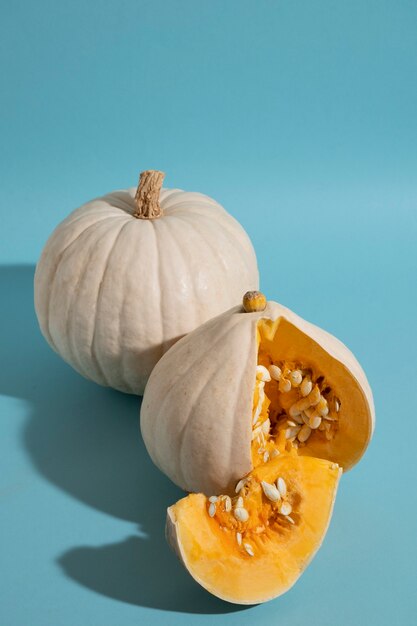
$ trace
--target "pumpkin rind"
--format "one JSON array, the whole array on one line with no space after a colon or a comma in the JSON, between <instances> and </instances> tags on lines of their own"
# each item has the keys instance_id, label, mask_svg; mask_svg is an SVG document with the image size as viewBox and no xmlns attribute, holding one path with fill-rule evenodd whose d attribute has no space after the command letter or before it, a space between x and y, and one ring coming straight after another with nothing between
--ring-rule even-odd
<instances>
[{"instance_id":1,"label":"pumpkin rind","mask_svg":"<svg viewBox=\"0 0 417 626\"><path fill-rule=\"evenodd\" d=\"M141 394L151 371L160 357L181 337L240 300L242 290L258 288L258 274L255 254L246 232L218 203L203 194L164 189L159 196L164 215L158 219L147 220L134 218L136 189L132 188L116 192L89 202L76 210L57 227L47 242L36 269L35 280L35 307L42 332L51 347L84 376L98 383L131 393Z\"/></svg>"},{"instance_id":2,"label":"pumpkin rind","mask_svg":"<svg viewBox=\"0 0 417 626\"><path fill-rule=\"evenodd\" d=\"M205 324L177 343L157 364L148 382L141 409L141 428L146 447L155 464L177 484L188 491L211 493L230 493L237 480L251 471L251 428L252 406L257 360L257 329L259 320L266 320L265 325L270 327L270 334L280 333L275 345L280 346L281 355L294 360L302 355L296 352L303 347L309 353L304 355L317 367L336 388L342 402L339 431L333 442L323 445L312 445L300 452L337 462L346 470L353 466L363 454L371 438L374 424L374 410L372 394L364 372L354 356L345 345L328 333L304 320L290 310L275 302L269 302L263 312L246 313L239 307L235 307Z\"/></svg>"}]
</instances>

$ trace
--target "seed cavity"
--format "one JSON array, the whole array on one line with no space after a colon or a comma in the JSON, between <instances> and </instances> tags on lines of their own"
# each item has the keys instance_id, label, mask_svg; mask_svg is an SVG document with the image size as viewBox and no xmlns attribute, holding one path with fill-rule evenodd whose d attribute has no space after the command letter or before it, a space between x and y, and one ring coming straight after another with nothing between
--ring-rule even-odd
<instances>
[{"instance_id":1,"label":"seed cavity","mask_svg":"<svg viewBox=\"0 0 417 626\"><path fill-rule=\"evenodd\" d=\"M340 409L340 400L336 397L332 388L322 375L318 376L307 365L300 363L281 361L267 363L262 356L263 364L258 364L256 370L256 389L257 399L253 413L252 438L253 442L252 451L255 466L267 463L278 456L283 451L287 452L309 445L310 438L314 435L314 440L331 441L337 431L338 413ZM288 516L291 505L285 501L285 496L281 493L277 482L276 487L281 499L279 503ZM277 495L266 486L263 491L268 500L277 502ZM237 483L235 491L238 495L246 483L246 478ZM243 502L235 503L235 499L232 504L232 509L245 509ZM267 382L268 394L264 393Z\"/></svg>"}]
</instances>

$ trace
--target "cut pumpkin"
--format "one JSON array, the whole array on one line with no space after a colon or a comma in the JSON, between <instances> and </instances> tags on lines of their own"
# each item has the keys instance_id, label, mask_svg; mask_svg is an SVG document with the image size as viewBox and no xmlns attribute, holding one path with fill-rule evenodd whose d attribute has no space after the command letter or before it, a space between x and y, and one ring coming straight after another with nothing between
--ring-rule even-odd
<instances>
[{"instance_id":1,"label":"cut pumpkin","mask_svg":"<svg viewBox=\"0 0 417 626\"><path fill-rule=\"evenodd\" d=\"M257 468L247 477L238 495L232 500L226 496L208 499L204 494L192 494L168 508L167 525L167 538L194 579L211 593L229 602L245 604L253 604L266 601L282 594L292 586L307 566L321 544L330 520L341 470L338 465L325 460L299 456L295 454L284 454ZM238 521L235 514L239 498L243 499L245 509L249 514L247 521ZM275 492L279 492L279 487L283 488L278 498Z\"/></svg>"},{"instance_id":2,"label":"cut pumpkin","mask_svg":"<svg viewBox=\"0 0 417 626\"><path fill-rule=\"evenodd\" d=\"M294 584L321 544L330 520L340 474L360 460L371 438L375 421L372 394L364 372L351 352L337 339L302 319L278 303L267 302L260 292L248 292L243 299L243 310L237 307L210 321L177 343L159 362L150 377L141 409L141 427L146 446L156 464L175 482L187 490L195 492L168 509L167 536L191 575L212 594L231 602L249 604L262 602L282 594Z\"/></svg>"},{"instance_id":3,"label":"cut pumpkin","mask_svg":"<svg viewBox=\"0 0 417 626\"><path fill-rule=\"evenodd\" d=\"M154 369L147 384L141 408L141 430L146 447L154 463L178 485L187 491L210 494L232 493L236 482L276 450L281 453L295 447L300 454L327 459L337 463L346 471L358 462L370 442L374 423L374 410L372 394L365 374L353 354L336 338L306 321L276 302L268 301L265 310L246 311L236 307L209 321L179 341L163 356ZM253 297L249 302L258 307L260 298Z\"/></svg>"}]
</instances>

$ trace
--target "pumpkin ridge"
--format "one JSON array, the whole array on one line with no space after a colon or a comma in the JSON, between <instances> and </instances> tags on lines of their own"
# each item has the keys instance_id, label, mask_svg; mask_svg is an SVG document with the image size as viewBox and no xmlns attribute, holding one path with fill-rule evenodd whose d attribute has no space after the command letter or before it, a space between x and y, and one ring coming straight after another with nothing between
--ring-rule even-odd
<instances>
[{"instance_id":1,"label":"pumpkin ridge","mask_svg":"<svg viewBox=\"0 0 417 626\"><path fill-rule=\"evenodd\" d=\"M246 268L249 272L249 260L245 253L246 251L242 249L243 247L240 241L235 238L231 237L231 233L227 226L221 230L228 242L229 247L233 247L239 257L243 257ZM200 219L210 220L209 216L202 216L200 213Z\"/></svg>"},{"instance_id":2,"label":"pumpkin ridge","mask_svg":"<svg viewBox=\"0 0 417 626\"><path fill-rule=\"evenodd\" d=\"M201 210L202 208L211 210L213 209L217 210L219 214L223 217L227 216L226 210L218 203L214 200L210 201L207 200L207 196L202 195L199 199L200 206L196 206L196 201L189 199L178 200L175 204L171 204L169 207L169 211L171 215L180 211L184 209L186 214L190 213L189 209L192 208L193 209L192 213L202 215ZM187 191L182 193L186 196L190 194Z\"/></svg>"},{"instance_id":3,"label":"pumpkin ridge","mask_svg":"<svg viewBox=\"0 0 417 626\"><path fill-rule=\"evenodd\" d=\"M181 189L168 189L166 188L162 190L167 193L161 201L162 205L163 203L164 216L171 214L172 207L176 205L172 203L176 197L188 193Z\"/></svg>"},{"instance_id":4,"label":"pumpkin ridge","mask_svg":"<svg viewBox=\"0 0 417 626\"><path fill-rule=\"evenodd\" d=\"M129 204L129 202L122 197L121 198L121 194L125 195L129 195L129 199L133 200L130 195L126 191L121 189L108 194L100 199L108 204L110 208L114 208L127 214L128 216L133 217L132 211L134 210L134 206Z\"/></svg>"},{"instance_id":5,"label":"pumpkin ridge","mask_svg":"<svg viewBox=\"0 0 417 626\"><path fill-rule=\"evenodd\" d=\"M245 379L245 375L246 369L242 367L241 373L241 377L240 384L235 386L237 390L236 394L236 398L243 395L243 389L247 383ZM242 419L242 415L240 413L236 412L233 418L232 427L234 432L238 431L237 430L237 422ZM245 347L249 354L250 345L252 340L251 333L249 333L245 336L246 342ZM229 453L229 461L230 461L233 457L234 441L232 437L230 440ZM250 465L250 469L252 468L251 455L251 449L249 444L248 450L248 454ZM251 413L251 407L247 407L249 408L249 413ZM230 467L232 464L229 462ZM253 397L253 390L252 395Z\"/></svg>"},{"instance_id":6,"label":"pumpkin ridge","mask_svg":"<svg viewBox=\"0 0 417 626\"><path fill-rule=\"evenodd\" d=\"M106 375L104 373L103 368L99 361L98 357L96 353L95 346L97 322L97 313L100 306L100 302L101 298L103 283L109 266L109 261L116 246L120 236L125 227L130 224L130 221L126 221L121 227L117 233L110 250L106 258L104 269L99 285L97 293L96 302L96 307L94 312L93 321L93 335L90 348L90 351L92 359L101 373L105 381L106 385L109 385Z\"/></svg>"},{"instance_id":7,"label":"pumpkin ridge","mask_svg":"<svg viewBox=\"0 0 417 626\"><path fill-rule=\"evenodd\" d=\"M118 209L105 202L99 197L91 202L99 202L101 206L96 207L94 211L89 208L87 203L77 208L57 227L56 231L63 231L76 224L83 219L89 218L93 218L96 216L102 216L104 211L108 209ZM92 225L110 219L126 219L126 215L118 213L114 214L107 214L91 223L84 230L88 228Z\"/></svg>"},{"instance_id":8,"label":"pumpkin ridge","mask_svg":"<svg viewBox=\"0 0 417 626\"><path fill-rule=\"evenodd\" d=\"M247 257L251 245L247 235L243 230L239 234L239 240L236 236L232 237L231 225L230 220L231 219L235 222L234 227L240 226L235 219L224 211L224 214L221 216L222 232L226 240L225 248L227 249L231 245L239 258L244 258L244 263L249 274L250 270L250 263L253 261ZM194 223L194 216L198 215L200 221L203 220L212 228L213 224L215 221L212 216L208 215L197 210L191 214L191 213L184 214L184 217L188 218L189 223ZM221 249L217 252L221 252Z\"/></svg>"},{"instance_id":9,"label":"pumpkin ridge","mask_svg":"<svg viewBox=\"0 0 417 626\"><path fill-rule=\"evenodd\" d=\"M177 219L184 221L197 233L199 240L201 240L211 252L215 252L214 257L219 264L220 264L221 272L227 271L227 265L225 264L223 256L221 254L220 249L216 250L213 246L211 242L208 241L208 238L203 236L201 231L198 228L193 222L193 221L187 218L190 216L184 215L178 216L177 214Z\"/></svg>"},{"instance_id":10,"label":"pumpkin ridge","mask_svg":"<svg viewBox=\"0 0 417 626\"><path fill-rule=\"evenodd\" d=\"M120 368L121 370L121 375L120 377L124 382L127 388L133 388L135 383L136 373L133 376L131 372L129 377L127 360L129 357L129 352L122 351ZM128 320L125 320L125 311L128 292L128 288L126 285L124 292L123 298L120 305L118 332L118 339L119 345L123 345L121 339L123 335L123 326L128 327ZM133 257L135 260L138 256L138 251L142 249L142 245L146 238L145 234L142 230L142 234L135 242L135 246L131 246L130 254L133 256L126 259L126 262ZM136 228L137 221L132 219L133 220L129 220L130 229ZM128 272L132 270L132 265L128 265ZM128 274L124 276L125 281Z\"/></svg>"},{"instance_id":11,"label":"pumpkin ridge","mask_svg":"<svg viewBox=\"0 0 417 626\"><path fill-rule=\"evenodd\" d=\"M187 271L187 260L184 254L184 249L178 243L177 238L173 230L174 225L166 219L163 221L157 221L153 223L155 229L163 230L166 236L168 236L173 246L178 253L184 268L184 273L187 273L190 280L190 289L195 297L196 290L192 272ZM201 323L200 319L196 317L196 312L194 311L192 326L194 329ZM167 341L162 342L162 351L161 356L165 353L170 346L167 345ZM164 257L166 248L161 250L158 258L161 265ZM179 335L177 325L175 335ZM164 217L168 217L170 216L164 213Z\"/></svg>"},{"instance_id":12,"label":"pumpkin ridge","mask_svg":"<svg viewBox=\"0 0 417 626\"><path fill-rule=\"evenodd\" d=\"M46 321L44 330L47 334L51 344L55 351L58 352L57 348L50 329L50 306L55 284L55 278L60 264L64 258L66 253L70 247L74 244L86 233L91 229L95 227L100 223L110 219L115 219L116 216L112 217L106 216L106 217L90 224L84 229L69 243L65 247L59 254L56 262L55 269L52 274L52 278L50 282L50 287L48 291L48 294L46 310ZM60 232L64 233L66 229L67 224L62 224L62 229ZM85 215L78 217L85 217Z\"/></svg>"},{"instance_id":13,"label":"pumpkin ridge","mask_svg":"<svg viewBox=\"0 0 417 626\"><path fill-rule=\"evenodd\" d=\"M197 413L190 413L188 418L186 422L179 435L181 441L178 456L180 473L183 479L183 484L186 484L185 476L182 465L183 463L183 449L185 438L186 430L195 417ZM212 345L211 348L215 348L224 338L229 332L230 332L231 328L227 328L217 339ZM200 361L199 356L186 371L182 375L184 378L190 370ZM199 397L203 392L205 388L205 384L204 380L201 389L196 398L194 398L194 402L198 401ZM163 409L163 403L160 408Z\"/></svg>"},{"instance_id":14,"label":"pumpkin ridge","mask_svg":"<svg viewBox=\"0 0 417 626\"><path fill-rule=\"evenodd\" d=\"M221 221L222 230L228 230L229 233L233 235L233 228L238 227L239 233L239 243L250 249L251 245L250 240L240 223L217 202L209 203L205 203L199 206L195 206L192 202L186 201L188 202L178 203L179 209L175 207L172 213L176 215L180 212L182 207L187 210L184 210L183 214L187 216L200 217L204 217L212 222ZM190 204L193 210L189 211L185 205Z\"/></svg>"},{"instance_id":15,"label":"pumpkin ridge","mask_svg":"<svg viewBox=\"0 0 417 626\"><path fill-rule=\"evenodd\" d=\"M107 237L112 229L108 229L101 233L100 236L90 242L85 265L80 273L76 282L72 287L72 296L66 311L66 328L67 346L70 357L76 363L78 371L88 378L91 376L87 373L79 358L75 339L76 331L74 332L72 320L77 315L74 315L74 308L77 302L77 297L80 286L89 268L91 258L98 243ZM98 374L101 375L101 371L98 367Z\"/></svg>"},{"instance_id":16,"label":"pumpkin ridge","mask_svg":"<svg viewBox=\"0 0 417 626\"><path fill-rule=\"evenodd\" d=\"M155 256L157 264L157 268L158 284L161 285L163 284L162 278L161 265L161 254L159 245L158 240L158 236L156 230L157 227L155 222L153 219L149 221L152 227L152 231L154 239L156 252ZM160 346L161 356L163 355L164 327L165 312L164 309L165 308L164 301L164 289L159 289L159 315L161 322L160 328L161 338L159 342Z\"/></svg>"}]
</instances>

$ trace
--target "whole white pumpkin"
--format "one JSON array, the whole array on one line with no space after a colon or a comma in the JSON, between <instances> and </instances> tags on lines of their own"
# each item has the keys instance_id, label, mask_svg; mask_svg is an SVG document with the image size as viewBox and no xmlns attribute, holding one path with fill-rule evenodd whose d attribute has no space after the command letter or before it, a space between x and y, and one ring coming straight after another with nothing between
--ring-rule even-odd
<instances>
[{"instance_id":1,"label":"whole white pumpkin","mask_svg":"<svg viewBox=\"0 0 417 626\"><path fill-rule=\"evenodd\" d=\"M164 173L153 171L142 172L139 187L116 191L87 203L70 214L52 233L43 251L35 272L35 307L42 333L53 349L82 375L96 382L125 392L142 394L148 377L160 357L180 338L209 319L239 302L242 292L258 288L258 272L255 254L248 236L239 223L211 198L202 194L174 189L161 189Z\"/></svg>"}]
</instances>

